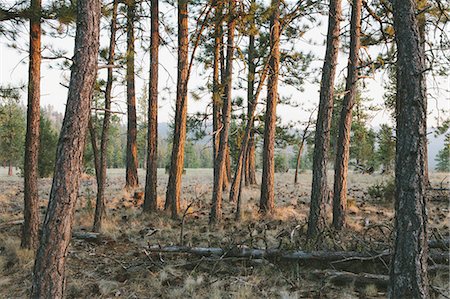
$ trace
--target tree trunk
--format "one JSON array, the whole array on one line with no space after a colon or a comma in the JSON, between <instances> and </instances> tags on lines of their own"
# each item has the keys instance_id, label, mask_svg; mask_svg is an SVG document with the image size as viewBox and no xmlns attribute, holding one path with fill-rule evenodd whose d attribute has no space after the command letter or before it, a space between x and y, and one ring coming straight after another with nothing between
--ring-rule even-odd
<instances>
[{"instance_id":1,"label":"tree trunk","mask_svg":"<svg viewBox=\"0 0 450 299\"><path fill-rule=\"evenodd\" d=\"M171 209L172 218L177 218L180 211L180 203L181 183L184 160L184 148L186 136L187 106L187 95L189 63L188 60L188 0L178 0L178 64L177 87L177 92L175 118L173 142L170 171L166 197L165 209Z\"/></svg>"},{"instance_id":2,"label":"tree trunk","mask_svg":"<svg viewBox=\"0 0 450 299\"><path fill-rule=\"evenodd\" d=\"M10 159L8 162L8 176L13 176L13 169L12 162Z\"/></svg>"},{"instance_id":3,"label":"tree trunk","mask_svg":"<svg viewBox=\"0 0 450 299\"><path fill-rule=\"evenodd\" d=\"M24 173L24 223L22 229L21 248L36 248L38 244L39 214L38 172L39 141L40 125L40 78L41 56L41 27L40 23L41 5L41 0L32 0L30 6L35 15L30 16L30 34L29 57L29 72L28 95L27 122L27 126L25 146Z\"/></svg>"},{"instance_id":4,"label":"tree trunk","mask_svg":"<svg viewBox=\"0 0 450 299\"><path fill-rule=\"evenodd\" d=\"M99 179L100 167L100 162L98 144L96 130L93 123L92 116L91 114L88 121L88 128L90 136L91 145L93 154L95 174L98 182Z\"/></svg>"},{"instance_id":5,"label":"tree trunk","mask_svg":"<svg viewBox=\"0 0 450 299\"><path fill-rule=\"evenodd\" d=\"M137 125L136 108L135 85L135 76L134 72L135 54L134 44L135 40L134 33L134 27L136 8L136 4L135 0L127 0L127 55L126 64L127 72L126 76L127 84L127 139L126 162L126 188L131 189L135 188L139 186L137 167L138 169L137 146Z\"/></svg>"},{"instance_id":6,"label":"tree trunk","mask_svg":"<svg viewBox=\"0 0 450 299\"><path fill-rule=\"evenodd\" d=\"M96 78L99 43L99 31L101 6L99 0L78 0L77 5L77 24L73 62L65 115L58 143L56 164L51 192L39 247L36 255L32 278L31 298L64 298L65 266L65 261L71 236L72 223L77 196L82 164L82 159L84 150L93 89Z\"/></svg>"},{"instance_id":7,"label":"tree trunk","mask_svg":"<svg viewBox=\"0 0 450 299\"><path fill-rule=\"evenodd\" d=\"M113 81L114 80L112 67L107 69L107 79L105 93L105 109L102 127L102 134L100 144L100 154L99 171L97 174L97 196L95 214L93 228L93 232L98 232L101 230L102 220L106 213L105 208L106 202L105 195L105 191L107 175L106 173L107 169L107 155L109 139L109 132L111 113L111 104ZM116 36L118 7L118 0L114 0L111 23L111 31L108 58L108 65L114 65L115 59Z\"/></svg>"},{"instance_id":8,"label":"tree trunk","mask_svg":"<svg viewBox=\"0 0 450 299\"><path fill-rule=\"evenodd\" d=\"M424 177L425 173L426 99L425 76L425 60L423 48L420 43L420 37L416 15L416 1L410 0L392 0L395 34L397 46L397 122L396 165L395 179L396 183L395 220L395 233L394 252L391 264L389 298L428 298L427 258L428 254L427 235L427 215Z\"/></svg>"},{"instance_id":9,"label":"tree trunk","mask_svg":"<svg viewBox=\"0 0 450 299\"><path fill-rule=\"evenodd\" d=\"M254 185L258 184L256 177L256 146L254 129L254 125L252 122L251 127L250 137L247 156L248 161L249 183L250 185Z\"/></svg>"},{"instance_id":10,"label":"tree trunk","mask_svg":"<svg viewBox=\"0 0 450 299\"><path fill-rule=\"evenodd\" d=\"M159 9L157 0L151 0L151 38L150 61L149 99L148 112L148 139L147 148L148 146L147 168L144 205L143 208L145 212L157 211L157 154L158 132L158 120L157 116L158 110L158 74L159 34Z\"/></svg>"},{"instance_id":11,"label":"tree trunk","mask_svg":"<svg viewBox=\"0 0 450 299\"><path fill-rule=\"evenodd\" d=\"M345 224L346 209L347 201L347 182L351 132L352 116L352 110L354 105L357 92L357 87L360 43L361 21L361 16L362 0L353 0L352 9L350 33L351 38L350 43L350 55L348 61L345 94L343 101L339 123L338 136L336 146L336 152L333 199L333 227L338 230L342 229Z\"/></svg>"},{"instance_id":12,"label":"tree trunk","mask_svg":"<svg viewBox=\"0 0 450 299\"><path fill-rule=\"evenodd\" d=\"M220 137L221 125L220 114L221 116L222 96L221 71L221 61L223 42L223 29L222 24L223 20L222 11L223 13L222 1L217 1L215 9L215 18L214 41L214 50L213 73L213 142L213 153L214 161L216 161L218 153ZM224 181L223 186L227 185L226 177L224 175Z\"/></svg>"},{"instance_id":13,"label":"tree trunk","mask_svg":"<svg viewBox=\"0 0 450 299\"><path fill-rule=\"evenodd\" d=\"M145 187L144 212L152 212L158 210L158 203L157 199L158 195L157 188L158 152L158 74L159 34L159 9L157 0L151 0L151 34L150 57L150 79L149 88L148 118L147 155L147 173Z\"/></svg>"},{"instance_id":14,"label":"tree trunk","mask_svg":"<svg viewBox=\"0 0 450 299\"><path fill-rule=\"evenodd\" d=\"M249 36L248 57L247 95L248 108L247 109L247 118L250 119L252 113L253 115L252 107L254 100L254 91L256 68L255 60L256 56L255 49L255 35L254 30L256 26L256 21L254 12L256 1L252 0L251 3L251 9L252 13L251 18L251 28ZM255 152L253 147L254 145L254 136L253 127L254 125L252 121L251 126L250 139L246 154L244 166L245 180L245 185L247 186L254 183L251 173L256 171L255 170L254 156Z\"/></svg>"},{"instance_id":15,"label":"tree trunk","mask_svg":"<svg viewBox=\"0 0 450 299\"><path fill-rule=\"evenodd\" d=\"M217 158L214 162L214 180L213 189L212 204L209 222L213 224L221 221L222 215L222 197L224 176L228 176L227 171L228 134L229 132L232 101L232 80L233 72L234 40L236 21L236 13L235 15L236 4L235 0L229 0L229 6L227 30L227 55L225 77L226 75L225 88L225 95L222 110L222 129L220 132L220 137L219 146L217 154ZM228 157L230 156L228 152Z\"/></svg>"},{"instance_id":16,"label":"tree trunk","mask_svg":"<svg viewBox=\"0 0 450 299\"><path fill-rule=\"evenodd\" d=\"M271 30L270 35L270 40L271 56L269 62L268 87L267 85L268 92L265 119L264 141L263 150L263 165L260 202L260 212L264 214L273 212L274 208L274 175L275 171L274 156L276 121L276 107L278 99L278 79L280 59L279 43L280 33L280 22L279 17L280 13L279 8L280 4L280 0L272 0L271 5L271 9L273 10L270 25Z\"/></svg>"},{"instance_id":17,"label":"tree trunk","mask_svg":"<svg viewBox=\"0 0 450 299\"><path fill-rule=\"evenodd\" d=\"M298 153L297 155L296 166L294 180L294 184L297 184L298 182L298 173L300 169L301 163L301 157L303 150L303 146L304 146L303 142L302 142L299 147Z\"/></svg>"},{"instance_id":18,"label":"tree trunk","mask_svg":"<svg viewBox=\"0 0 450 299\"><path fill-rule=\"evenodd\" d=\"M321 224L320 222L323 217L323 205L328 196L327 177L327 165L330 142L330 134L331 120L333 105L335 75L338 55L340 29L341 9L341 0L330 0L329 9L329 17L327 39L326 51L322 73L319 108L316 125L313 161L313 173L311 197L310 209L307 234L308 238L315 237L319 231Z\"/></svg>"},{"instance_id":19,"label":"tree trunk","mask_svg":"<svg viewBox=\"0 0 450 299\"><path fill-rule=\"evenodd\" d=\"M425 63L427 61L425 52L426 46L426 11L422 11L421 13L417 15L418 27L420 39L420 44L424 53ZM426 189L431 188L431 185L429 177L428 164L428 144L427 133L424 137L425 139L425 165L424 180ZM418 0L417 3L419 10L425 9L428 5L428 0ZM426 94L427 92L427 84L425 79L423 84L423 88ZM427 101L424 102L426 112L427 110ZM426 119L425 121L425 126L427 129Z\"/></svg>"}]
</instances>

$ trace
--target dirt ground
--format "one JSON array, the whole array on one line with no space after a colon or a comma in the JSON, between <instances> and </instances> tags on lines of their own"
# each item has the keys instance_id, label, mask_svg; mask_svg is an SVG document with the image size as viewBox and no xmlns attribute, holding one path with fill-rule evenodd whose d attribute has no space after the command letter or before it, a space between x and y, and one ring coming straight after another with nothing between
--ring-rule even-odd
<instances>
[{"instance_id":1,"label":"dirt ground","mask_svg":"<svg viewBox=\"0 0 450 299\"><path fill-rule=\"evenodd\" d=\"M293 171L276 175L276 213L269 218L259 218L258 211L259 186L252 186L243 190L243 217L240 223L234 221L234 206L224 198L224 222L218 226L210 227L208 221L212 184L212 169L189 169L183 177L182 212L189 205L184 222L171 220L165 212L149 215L142 214L139 200L135 200L131 194L124 191L124 170L110 170L107 191L107 218L100 238L96 240L73 239L69 250L66 269L67 283L66 298L318 298L386 298L386 286L374 284L359 284L351 280L336 283L325 269L382 274L388 274L388 265L379 262L356 260L337 263L297 263L274 260L231 258L226 257L206 258L184 254L150 253L149 245L180 245L181 241L187 246L231 248L236 246L265 249L351 251L375 253L389 248L392 244L393 202L369 197L368 191L369 186L388 181L390 177L353 173L349 174L348 226L342 233L327 229L313 242L307 243L305 237L311 180L311 172L301 173L298 185L293 184ZM34 256L33 252L20 249L20 225L17 220L22 220L23 185L22 178L6 176L5 169L0 169L0 298L26 298L29 290ZM92 226L96 191L95 179L85 175L81 181L73 232L89 231ZM430 197L428 208L430 239L449 237L449 197L437 190ZM433 299L449 296L448 267L430 274ZM43 218L51 185L51 179L41 179L40 184L41 212ZM168 179L163 170L159 170L158 188L160 208L162 206ZM432 186L449 186L450 174L433 173L431 177ZM144 171L140 170L140 184L144 185ZM331 222L331 210L328 205L327 213ZM183 237L179 236L183 225Z\"/></svg>"}]
</instances>

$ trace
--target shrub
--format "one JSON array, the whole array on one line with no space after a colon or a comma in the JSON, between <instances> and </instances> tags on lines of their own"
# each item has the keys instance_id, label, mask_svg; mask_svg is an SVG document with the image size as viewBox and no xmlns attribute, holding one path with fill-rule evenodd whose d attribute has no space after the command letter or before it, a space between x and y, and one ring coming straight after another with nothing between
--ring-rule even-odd
<instances>
[{"instance_id":1,"label":"shrub","mask_svg":"<svg viewBox=\"0 0 450 299\"><path fill-rule=\"evenodd\" d=\"M395 195L395 182L394 178L393 178L381 183L377 183L371 186L369 186L368 190L368 194L373 198L377 198L385 200L390 202L394 201Z\"/></svg>"}]
</instances>

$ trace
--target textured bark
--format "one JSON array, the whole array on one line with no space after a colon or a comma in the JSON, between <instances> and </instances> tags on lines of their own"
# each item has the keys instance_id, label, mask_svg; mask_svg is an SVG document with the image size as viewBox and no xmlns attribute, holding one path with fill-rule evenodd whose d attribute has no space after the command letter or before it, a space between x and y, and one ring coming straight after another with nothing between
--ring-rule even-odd
<instances>
[{"instance_id":1,"label":"textured bark","mask_svg":"<svg viewBox=\"0 0 450 299\"><path fill-rule=\"evenodd\" d=\"M31 11L35 13L30 19L30 34L29 57L29 71L28 94L27 119L24 166L24 223L22 229L21 248L36 248L38 244L39 214L38 173L39 138L40 128L40 79L41 57L41 27L40 22L41 4L41 0L32 0L30 6Z\"/></svg>"},{"instance_id":2,"label":"textured bark","mask_svg":"<svg viewBox=\"0 0 450 299\"><path fill-rule=\"evenodd\" d=\"M213 152L214 162L217 158L217 155L219 146L220 134L220 108L222 104L221 95L221 81L220 77L221 69L221 53L223 33L222 22L222 2L218 0L215 7L214 42L214 48L213 71L213 96L212 94L213 106Z\"/></svg>"},{"instance_id":3,"label":"textured bark","mask_svg":"<svg viewBox=\"0 0 450 299\"><path fill-rule=\"evenodd\" d=\"M270 35L270 40L271 56L269 62L269 70L267 87L268 91L265 119L264 141L263 148L263 164L260 201L260 213L272 213L274 209L274 176L275 172L274 153L275 141L276 119L276 107L278 99L278 79L280 59L279 43L280 31L280 22L279 18L280 13L279 8L280 4L280 0L272 0L271 4L272 14L270 25L271 30Z\"/></svg>"},{"instance_id":4,"label":"textured bark","mask_svg":"<svg viewBox=\"0 0 450 299\"><path fill-rule=\"evenodd\" d=\"M420 44L424 53L425 61L426 64L426 56L425 52L426 46L426 24L427 20L426 15L427 11L423 11L417 15L418 27L420 39ZM428 164L428 144L427 133L424 137L425 139L425 159L424 180L426 189L431 188L431 185L429 177ZM428 5L428 0L418 0L417 3L419 10L426 8ZM423 88L426 95L427 92L427 87L426 80L423 81ZM424 102L425 107L425 111L427 111L427 101ZM425 120L425 128L427 128L427 123L426 125L427 120Z\"/></svg>"},{"instance_id":5,"label":"textured bark","mask_svg":"<svg viewBox=\"0 0 450 299\"><path fill-rule=\"evenodd\" d=\"M105 191L107 175L106 173L107 167L107 152L109 140L109 132L111 113L111 102L113 82L113 69L108 67L107 74L107 79L105 91L105 109L102 127L102 132L100 144L100 153L99 170L97 174L97 194L95 214L93 228L93 232L99 232L101 229L102 221L106 213L105 208L106 202L105 195ZM111 31L108 58L108 65L114 65L115 59L116 36L117 24L118 0L114 0L113 5L113 13L111 21Z\"/></svg>"},{"instance_id":6,"label":"textured bark","mask_svg":"<svg viewBox=\"0 0 450 299\"><path fill-rule=\"evenodd\" d=\"M137 151L137 126L136 107L135 84L135 46L134 27L136 8L135 0L127 0L127 53L126 66L127 72L126 76L127 84L127 139L126 162L126 188L132 189L138 187L139 184L138 179L138 174L137 170L138 166Z\"/></svg>"},{"instance_id":7,"label":"textured bark","mask_svg":"<svg viewBox=\"0 0 450 299\"><path fill-rule=\"evenodd\" d=\"M294 184L297 184L298 182L298 173L301 166L301 158L303 150L303 148L304 144L302 142L299 147L297 156L296 161L296 166L294 178Z\"/></svg>"},{"instance_id":8,"label":"textured bark","mask_svg":"<svg viewBox=\"0 0 450 299\"><path fill-rule=\"evenodd\" d=\"M157 162L158 126L158 120L157 116L158 110L158 74L159 34L159 11L158 0L151 0L151 37L150 60L149 100L148 107L148 115L147 158L147 168L145 192L145 196L143 210L146 212L157 211Z\"/></svg>"},{"instance_id":9,"label":"textured bark","mask_svg":"<svg viewBox=\"0 0 450 299\"><path fill-rule=\"evenodd\" d=\"M392 0L395 34L397 46L397 122L396 165L395 179L396 183L395 220L395 233L394 251L390 268L390 279L389 298L428 298L427 258L428 254L427 235L427 218L424 175L425 175L426 100L425 73L425 59L416 17L416 1L410 0Z\"/></svg>"},{"instance_id":10,"label":"textured bark","mask_svg":"<svg viewBox=\"0 0 450 299\"><path fill-rule=\"evenodd\" d=\"M188 0L178 0L178 64L177 87L176 105L173 144L171 158L171 162L168 185L166 195L165 209L171 209L172 218L177 218L180 211L180 203L181 183L184 160L184 150L186 135L187 107L187 92L189 67L188 58Z\"/></svg>"},{"instance_id":11,"label":"textured bark","mask_svg":"<svg viewBox=\"0 0 450 299\"><path fill-rule=\"evenodd\" d=\"M343 228L345 222L347 199L347 182L351 132L352 116L352 112L357 92L357 87L360 43L361 23L361 16L362 0L354 0L352 4L352 9L350 29L350 53L348 61L345 94L342 105L342 108L339 122L338 135L336 146L334 185L333 200L333 227L338 230Z\"/></svg>"},{"instance_id":12,"label":"textured bark","mask_svg":"<svg viewBox=\"0 0 450 299\"><path fill-rule=\"evenodd\" d=\"M72 223L77 196L82 164L82 159L84 150L93 89L96 78L99 43L100 12L101 8L100 1L88 0L78 0L77 5L77 24L74 54L65 115L57 148L57 156L53 181L46 215L43 226L40 244L36 255L32 278L31 298L64 298L65 270L65 261L68 251L71 234Z\"/></svg>"},{"instance_id":13,"label":"textured bark","mask_svg":"<svg viewBox=\"0 0 450 299\"><path fill-rule=\"evenodd\" d=\"M248 148L247 158L248 160L248 179L249 185L254 185L258 184L256 177L256 145L254 127L253 122L252 125L252 129L250 133L250 138Z\"/></svg>"},{"instance_id":14,"label":"textured bark","mask_svg":"<svg viewBox=\"0 0 450 299\"><path fill-rule=\"evenodd\" d=\"M94 165L95 174L98 181L100 169L100 161L97 136L96 131L93 122L91 114L88 121L88 127L90 138L93 155Z\"/></svg>"},{"instance_id":15,"label":"textured bark","mask_svg":"<svg viewBox=\"0 0 450 299\"><path fill-rule=\"evenodd\" d=\"M321 223L323 216L323 205L328 196L327 177L327 164L330 141L330 135L331 119L333 106L334 84L338 54L340 29L341 10L341 0L330 0L329 9L329 15L326 51L322 73L320 92L319 108L317 117L313 159L313 173L311 199L307 233L308 239L316 236L320 229Z\"/></svg>"},{"instance_id":16,"label":"textured bark","mask_svg":"<svg viewBox=\"0 0 450 299\"><path fill-rule=\"evenodd\" d=\"M227 55L225 77L226 75L225 88L225 96L223 101L222 114L222 128L220 132L220 139L217 153L217 157L214 163L214 172L213 187L212 204L209 221L213 224L221 221L222 215L222 199L224 176L227 176L227 166L228 136L230 123L232 100L232 86L234 46L234 41L236 21L235 8L236 10L236 0L229 0L229 5L227 29Z\"/></svg>"},{"instance_id":17,"label":"textured bark","mask_svg":"<svg viewBox=\"0 0 450 299\"><path fill-rule=\"evenodd\" d=\"M254 100L254 94L256 70L255 57L256 59L255 46L255 37L254 32L255 31L251 30L249 36L248 56L248 60L247 93L247 100L248 104L247 113L247 118L250 119L252 114L253 114L252 107ZM256 183L255 156L254 139L253 125L252 121L251 126L249 145L248 144L247 149L244 166L245 180L245 185L247 186ZM256 21L254 13L251 19L251 26L256 28ZM253 8L257 2L252 0L251 4Z\"/></svg>"},{"instance_id":18,"label":"textured bark","mask_svg":"<svg viewBox=\"0 0 450 299\"><path fill-rule=\"evenodd\" d=\"M236 165L235 174L231 186L229 200L232 202L237 202L237 217L240 217L240 203L239 196L241 192L242 176L243 170L245 174L245 183L247 186L250 182L250 163L249 155L251 155L250 146L252 136L255 110L256 108L256 100L254 88L256 66L254 62L255 56L255 37L252 33L249 37L248 62L249 66L247 80L248 78L247 93L248 108L247 115L247 123L243 138L239 155ZM252 24L256 21L252 17ZM254 1L252 1L252 5L254 5Z\"/></svg>"}]
</instances>

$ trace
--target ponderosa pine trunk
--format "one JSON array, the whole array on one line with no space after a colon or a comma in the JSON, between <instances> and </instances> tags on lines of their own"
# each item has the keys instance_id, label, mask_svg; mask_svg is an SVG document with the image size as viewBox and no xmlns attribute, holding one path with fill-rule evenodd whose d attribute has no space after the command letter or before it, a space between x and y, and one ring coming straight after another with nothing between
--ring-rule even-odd
<instances>
[{"instance_id":1,"label":"ponderosa pine trunk","mask_svg":"<svg viewBox=\"0 0 450 299\"><path fill-rule=\"evenodd\" d=\"M127 0L127 46L126 69L127 93L127 138L126 161L126 188L131 189L138 187L139 183L138 178L137 138L137 124L136 107L135 84L135 47L134 26L136 15L136 4L135 0Z\"/></svg>"},{"instance_id":2,"label":"ponderosa pine trunk","mask_svg":"<svg viewBox=\"0 0 450 299\"><path fill-rule=\"evenodd\" d=\"M220 132L220 138L216 161L214 161L214 172L213 187L212 204L209 222L213 224L221 221L222 217L222 200L224 176L228 176L227 171L227 162L228 138L230 123L232 100L232 86L234 51L234 41L236 21L235 8L236 10L236 0L229 0L228 8L227 39L227 50L226 69L225 74L226 78L225 83L225 94L222 109L222 128Z\"/></svg>"},{"instance_id":3,"label":"ponderosa pine trunk","mask_svg":"<svg viewBox=\"0 0 450 299\"><path fill-rule=\"evenodd\" d=\"M221 78L220 80L221 72L221 53L223 32L222 23L222 1L217 1L215 7L215 13L214 36L214 47L213 70L213 93L212 97L213 113L213 152L214 162L217 158L217 155L219 146L220 134L220 123L221 125L220 116L220 108L222 104L221 95L222 91Z\"/></svg>"},{"instance_id":4,"label":"ponderosa pine trunk","mask_svg":"<svg viewBox=\"0 0 450 299\"><path fill-rule=\"evenodd\" d=\"M258 184L256 176L256 146L255 135L254 126L252 123L252 129L249 143L247 156L248 164L248 179L249 185L256 185Z\"/></svg>"},{"instance_id":5,"label":"ponderosa pine trunk","mask_svg":"<svg viewBox=\"0 0 450 299\"><path fill-rule=\"evenodd\" d=\"M99 0L77 0L77 23L74 54L65 115L62 126L58 143L55 169L49 202L42 230L42 234L36 256L32 278L31 298L64 298L65 280L65 263L71 236L72 223L74 214L82 165L83 155L85 145L90 108L94 85L97 75L101 6Z\"/></svg>"},{"instance_id":6,"label":"ponderosa pine trunk","mask_svg":"<svg viewBox=\"0 0 450 299\"><path fill-rule=\"evenodd\" d=\"M276 108L278 100L278 79L280 59L279 43L280 35L280 0L272 0L271 5L272 15L270 25L271 30L270 35L270 44L271 54L269 62L268 79L267 87L268 91L265 118L264 140L263 149L263 164L260 201L260 213L265 214L274 212L274 183L275 165L274 160L276 121Z\"/></svg>"},{"instance_id":7,"label":"ponderosa pine trunk","mask_svg":"<svg viewBox=\"0 0 450 299\"><path fill-rule=\"evenodd\" d=\"M30 249L37 247L39 239L39 218L38 167L40 123L40 79L41 57L41 0L31 0L30 8L33 13L30 17L29 72L27 115L27 123L25 147L24 170L24 221L22 229L21 247Z\"/></svg>"},{"instance_id":8,"label":"ponderosa pine trunk","mask_svg":"<svg viewBox=\"0 0 450 299\"><path fill-rule=\"evenodd\" d=\"M350 27L350 52L348 61L345 93L340 116L337 141L336 146L335 169L334 180L333 205L333 227L339 230L343 228L345 224L346 209L347 201L347 185L348 167L350 152L351 124L352 124L352 112L357 93L358 70L359 62L360 37L361 29L361 18L362 0L353 0Z\"/></svg>"},{"instance_id":9,"label":"ponderosa pine trunk","mask_svg":"<svg viewBox=\"0 0 450 299\"><path fill-rule=\"evenodd\" d=\"M296 166L294 178L294 184L297 184L298 182L298 175L301 165L301 158L303 150L303 145L304 147L303 141L299 146L299 147L296 160Z\"/></svg>"},{"instance_id":10,"label":"ponderosa pine trunk","mask_svg":"<svg viewBox=\"0 0 450 299\"><path fill-rule=\"evenodd\" d=\"M91 114L88 121L88 127L91 144L93 155L94 168L96 177L98 182L100 168L100 159L99 154L98 141L96 129L93 122L93 118Z\"/></svg>"},{"instance_id":11,"label":"ponderosa pine trunk","mask_svg":"<svg viewBox=\"0 0 450 299\"><path fill-rule=\"evenodd\" d=\"M256 100L254 88L256 66L254 62L255 56L255 38L254 34L249 34L248 63L249 66L247 80L248 78L247 93L248 106L247 117L248 117L246 127L240 149L235 171L230 190L229 200L232 202L237 202L237 207L239 210L237 218L240 217L240 205L239 196L242 189L241 185L243 181L241 177L244 173L246 186L249 181L247 177L249 170L249 148L251 140L253 128L255 110L256 108ZM252 17L252 22L255 26L254 17ZM254 5L254 0L251 4Z\"/></svg>"},{"instance_id":12,"label":"ponderosa pine trunk","mask_svg":"<svg viewBox=\"0 0 450 299\"><path fill-rule=\"evenodd\" d=\"M396 187L395 214L395 232L394 251L390 266L390 284L388 298L429 298L427 270L427 259L428 255L427 234L426 188L424 180L425 170L426 138L426 89L425 84L426 76L425 72L426 68L424 52L422 47L416 14L416 1L410 0L392 0L395 36L397 47L397 88L396 99L397 105L396 160L395 183Z\"/></svg>"},{"instance_id":13,"label":"ponderosa pine trunk","mask_svg":"<svg viewBox=\"0 0 450 299\"><path fill-rule=\"evenodd\" d=\"M329 7L329 16L325 58L322 73L320 93L319 107L316 124L313 160L312 188L311 193L310 208L307 233L308 238L314 238L319 232L324 211L323 206L328 196L327 175L327 165L330 142L330 132L334 95L334 85L338 54L340 29L340 23L342 11L341 4L341 0L330 0Z\"/></svg>"},{"instance_id":14,"label":"ponderosa pine trunk","mask_svg":"<svg viewBox=\"0 0 450 299\"><path fill-rule=\"evenodd\" d=\"M255 49L255 33L256 25L255 10L256 0L251 0L251 27L249 35L248 58L247 94L247 100L248 104L247 113L247 117L248 119L252 118L253 111L252 107L254 100L254 91L255 85L256 67L255 60L256 56ZM245 179L245 186L256 184L255 155L253 121L251 124L250 138L245 157L244 169Z\"/></svg>"},{"instance_id":15,"label":"ponderosa pine trunk","mask_svg":"<svg viewBox=\"0 0 450 299\"><path fill-rule=\"evenodd\" d=\"M114 80L112 67L108 67L107 72L107 79L105 91L105 109L102 127L102 132L100 144L100 153L99 170L97 174L97 194L95 214L93 228L93 232L99 232L101 229L103 219L106 214L105 208L106 204L105 191L107 175L107 155L109 139L109 132L111 113L111 105L113 81ZM111 33L110 38L110 42L108 56L108 65L110 66L114 65L115 59L116 36L117 24L118 0L114 0L110 29Z\"/></svg>"},{"instance_id":16,"label":"ponderosa pine trunk","mask_svg":"<svg viewBox=\"0 0 450 299\"><path fill-rule=\"evenodd\" d=\"M420 42L425 58L425 64L427 60L426 57L426 25L427 19L426 15L428 10L424 10L428 5L428 0L419 0L417 3L419 10L423 10L417 15L419 34L421 42ZM425 168L424 179L425 185L427 189L431 187L429 176L428 153L428 140L427 134L424 136L425 140ZM426 94L427 90L427 85L426 80L422 84ZM427 101L425 101L425 107L427 112ZM426 128L427 126L426 122L425 124Z\"/></svg>"},{"instance_id":17,"label":"ponderosa pine trunk","mask_svg":"<svg viewBox=\"0 0 450 299\"><path fill-rule=\"evenodd\" d=\"M187 101L188 73L189 69L188 52L189 41L188 38L188 0L178 0L178 64L177 87L176 105L174 131L172 151L168 185L166 195L165 210L170 209L172 218L177 218L180 211L180 204L181 184L184 161L184 150L186 135L187 109Z\"/></svg>"},{"instance_id":18,"label":"ponderosa pine trunk","mask_svg":"<svg viewBox=\"0 0 450 299\"><path fill-rule=\"evenodd\" d=\"M147 212L157 211L157 156L158 134L158 119L157 115L158 111L158 70L159 64L158 60L159 48L159 9L158 0L151 0L151 36L150 59L150 69L149 92L148 115L147 155L147 167L145 192L145 196L143 210Z\"/></svg>"}]
</instances>

